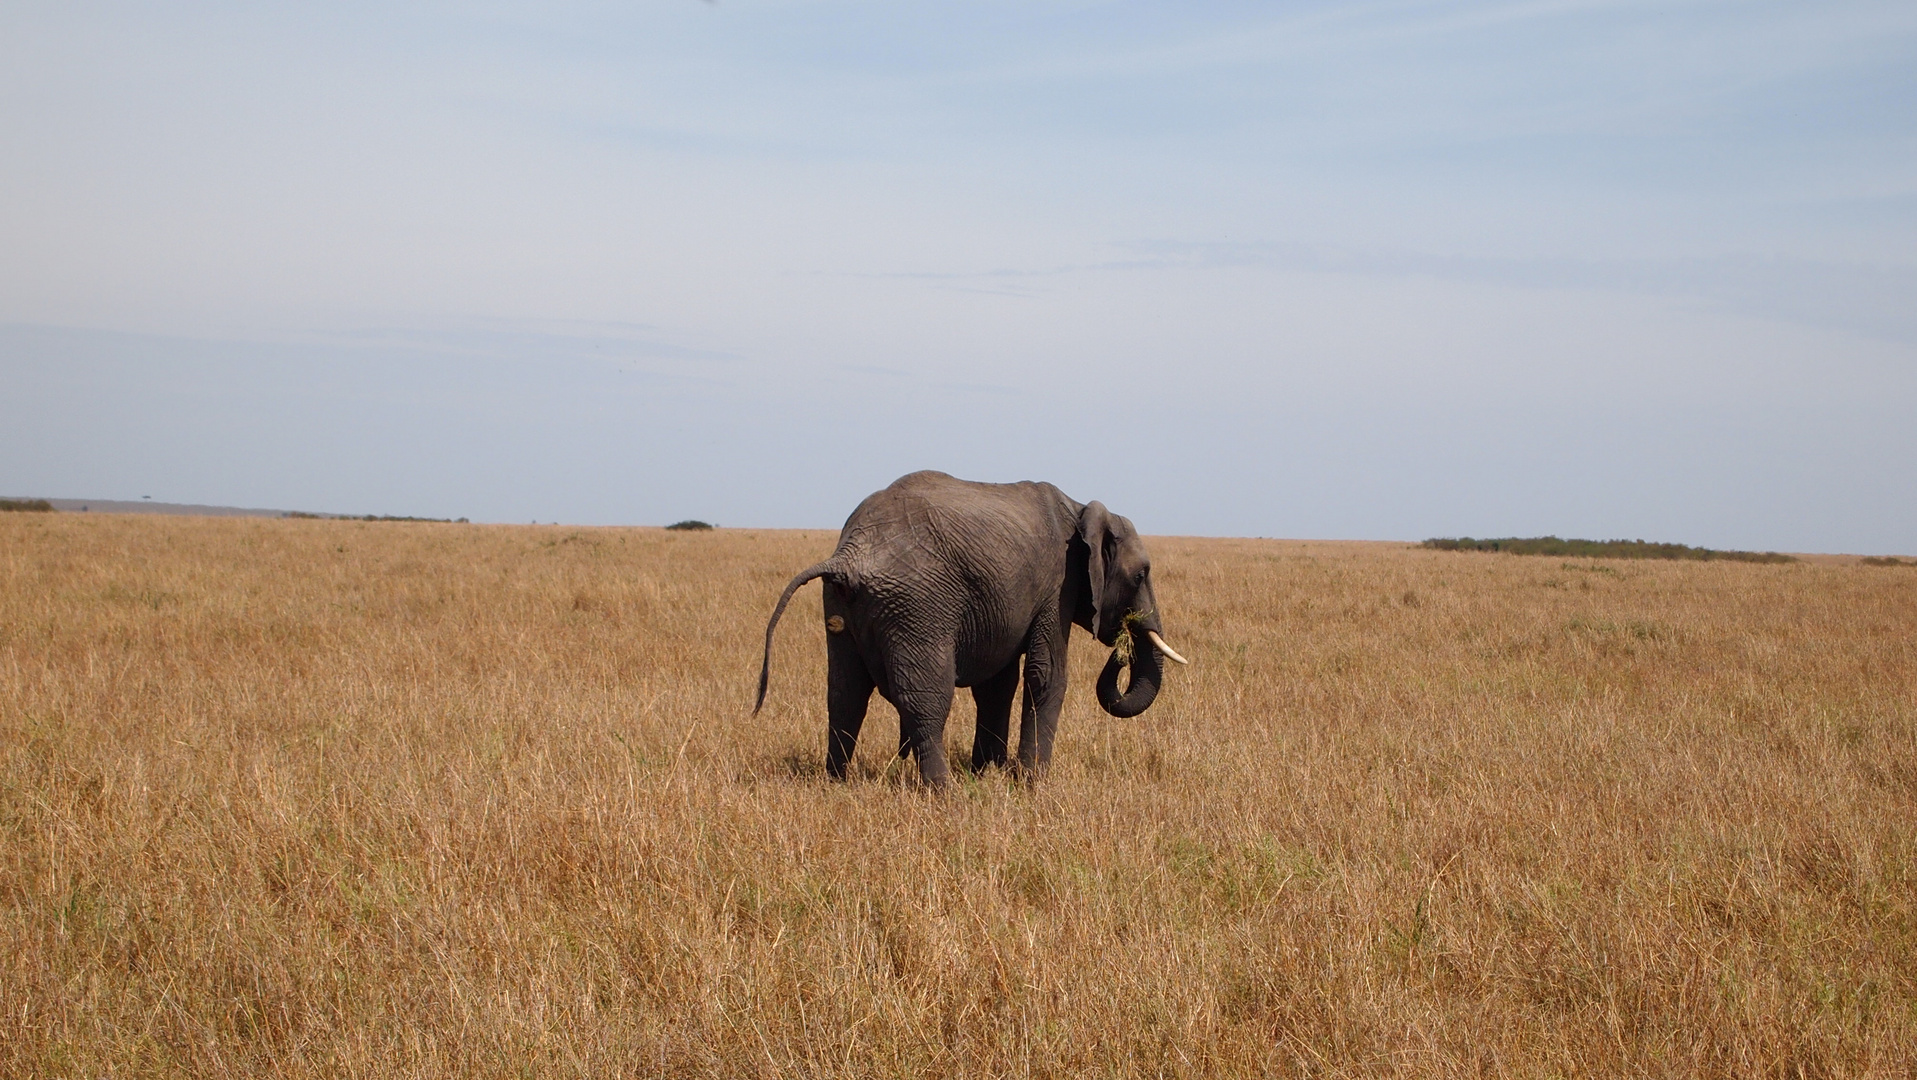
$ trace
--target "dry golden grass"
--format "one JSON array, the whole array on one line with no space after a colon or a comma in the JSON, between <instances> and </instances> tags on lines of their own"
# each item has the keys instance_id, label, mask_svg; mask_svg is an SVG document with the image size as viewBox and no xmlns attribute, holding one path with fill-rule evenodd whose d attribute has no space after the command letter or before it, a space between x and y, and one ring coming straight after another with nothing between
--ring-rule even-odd
<instances>
[{"instance_id":1,"label":"dry golden grass","mask_svg":"<svg viewBox=\"0 0 1917 1080\"><path fill-rule=\"evenodd\" d=\"M1161 539L1152 544L1172 642L1192 657L1144 718L1117 722L1090 701L1098 650L1081 634L1052 779L1032 792L993 774L932 798L890 762L896 719L877 704L850 784L822 778L824 655L814 587L781 628L767 713L747 716L763 622L784 581L831 549L831 535L8 514L0 526L0 1073L7 1076L244 1075L1540 1075L1910 1076L1917 1063L1917 571L1849 565L1589 563L1372 545ZM963 697L950 728L955 749L969 748L971 708Z\"/></svg>"}]
</instances>

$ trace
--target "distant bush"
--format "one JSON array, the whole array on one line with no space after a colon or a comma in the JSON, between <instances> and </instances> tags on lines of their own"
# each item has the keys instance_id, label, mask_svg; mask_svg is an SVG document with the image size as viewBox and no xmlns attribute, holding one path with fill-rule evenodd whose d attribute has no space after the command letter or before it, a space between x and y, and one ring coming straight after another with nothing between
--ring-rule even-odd
<instances>
[{"instance_id":1,"label":"distant bush","mask_svg":"<svg viewBox=\"0 0 1917 1080\"><path fill-rule=\"evenodd\" d=\"M688 519L666 526L667 530L686 531L702 531L716 528L713 524L704 521L693 519Z\"/></svg>"},{"instance_id":2,"label":"distant bush","mask_svg":"<svg viewBox=\"0 0 1917 1080\"><path fill-rule=\"evenodd\" d=\"M47 499L0 499L0 512L54 512L54 507Z\"/></svg>"},{"instance_id":3,"label":"distant bush","mask_svg":"<svg viewBox=\"0 0 1917 1080\"><path fill-rule=\"evenodd\" d=\"M1861 560L1862 565L1877 566L1917 566L1917 560L1906 560L1888 556L1880 557L1865 556Z\"/></svg>"},{"instance_id":4,"label":"distant bush","mask_svg":"<svg viewBox=\"0 0 1917 1080\"><path fill-rule=\"evenodd\" d=\"M1661 543L1622 539L1601 541L1547 537L1531 538L1474 539L1469 537L1427 539L1421 546L1430 549L1452 551L1479 551L1526 555L1542 555L1566 557L1690 560L1721 560L1766 563L1785 563L1798 561L1793 556L1772 552L1724 551L1672 543Z\"/></svg>"}]
</instances>

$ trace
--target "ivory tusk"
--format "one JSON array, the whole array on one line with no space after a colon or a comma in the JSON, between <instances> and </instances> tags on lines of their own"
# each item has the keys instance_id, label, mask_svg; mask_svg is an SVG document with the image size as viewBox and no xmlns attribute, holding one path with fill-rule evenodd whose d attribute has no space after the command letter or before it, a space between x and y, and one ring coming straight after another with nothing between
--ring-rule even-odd
<instances>
[{"instance_id":1,"label":"ivory tusk","mask_svg":"<svg viewBox=\"0 0 1917 1080\"><path fill-rule=\"evenodd\" d=\"M1147 636L1160 652L1170 659L1182 665L1188 665L1189 661L1172 649L1156 631L1147 631Z\"/></svg>"}]
</instances>

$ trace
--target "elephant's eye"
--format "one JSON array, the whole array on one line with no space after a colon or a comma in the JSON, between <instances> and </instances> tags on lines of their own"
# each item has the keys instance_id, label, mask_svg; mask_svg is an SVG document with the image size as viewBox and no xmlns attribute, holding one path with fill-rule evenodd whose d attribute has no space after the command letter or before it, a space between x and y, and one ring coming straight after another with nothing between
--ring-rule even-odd
<instances>
[{"instance_id":1,"label":"elephant's eye","mask_svg":"<svg viewBox=\"0 0 1917 1080\"><path fill-rule=\"evenodd\" d=\"M1137 585L1142 585L1148 576L1149 572L1148 568L1137 571L1134 577L1134 583Z\"/></svg>"}]
</instances>

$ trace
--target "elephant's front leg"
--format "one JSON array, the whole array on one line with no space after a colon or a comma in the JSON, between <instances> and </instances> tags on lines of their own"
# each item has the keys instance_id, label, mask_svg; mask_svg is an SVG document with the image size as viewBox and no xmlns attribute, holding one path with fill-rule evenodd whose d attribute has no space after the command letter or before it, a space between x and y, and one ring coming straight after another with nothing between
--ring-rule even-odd
<instances>
[{"instance_id":1,"label":"elephant's front leg","mask_svg":"<svg viewBox=\"0 0 1917 1080\"><path fill-rule=\"evenodd\" d=\"M1061 621L1055 613L1048 612L1034 628L1024 667L1024 693L1018 752L1019 772L1029 782L1037 780L1048 769L1065 692L1067 665L1066 647L1069 640L1070 624Z\"/></svg>"},{"instance_id":2,"label":"elephant's front leg","mask_svg":"<svg viewBox=\"0 0 1917 1080\"><path fill-rule=\"evenodd\" d=\"M972 688L977 712L975 736L971 760L973 773L977 774L992 766L1003 767L1007 762L1011 706L1017 691L1020 671L1019 657L1015 656L1000 673Z\"/></svg>"}]
</instances>

